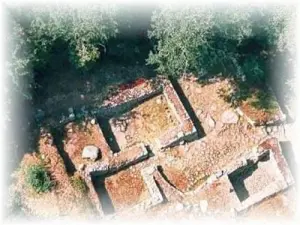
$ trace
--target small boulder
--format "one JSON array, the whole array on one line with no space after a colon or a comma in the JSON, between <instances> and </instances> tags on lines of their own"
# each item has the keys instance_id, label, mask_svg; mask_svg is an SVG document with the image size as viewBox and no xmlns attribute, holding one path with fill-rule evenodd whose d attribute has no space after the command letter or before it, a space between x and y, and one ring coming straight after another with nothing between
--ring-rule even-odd
<instances>
[{"instance_id":1,"label":"small boulder","mask_svg":"<svg viewBox=\"0 0 300 225\"><path fill-rule=\"evenodd\" d=\"M93 145L88 145L86 146L85 146L82 152L82 158L86 158L90 159L95 160L98 158L99 154L99 148Z\"/></svg>"},{"instance_id":2,"label":"small boulder","mask_svg":"<svg viewBox=\"0 0 300 225\"><path fill-rule=\"evenodd\" d=\"M221 116L221 120L223 123L232 124L236 124L238 121L239 120L238 115L231 110L226 110Z\"/></svg>"}]
</instances>

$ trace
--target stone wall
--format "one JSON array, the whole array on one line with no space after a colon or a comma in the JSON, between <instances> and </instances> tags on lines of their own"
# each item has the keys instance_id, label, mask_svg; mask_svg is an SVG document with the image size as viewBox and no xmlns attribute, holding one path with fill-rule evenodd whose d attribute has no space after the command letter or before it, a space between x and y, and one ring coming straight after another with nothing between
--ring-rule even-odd
<instances>
[{"instance_id":1,"label":"stone wall","mask_svg":"<svg viewBox=\"0 0 300 225\"><path fill-rule=\"evenodd\" d=\"M177 145L183 141L192 141L198 138L197 131L192 121L182 103L176 91L173 86L169 80L163 80L163 93L165 97L170 108L174 114L180 125L176 127L170 129L164 134L156 140L158 148L162 148L163 149Z\"/></svg>"},{"instance_id":2,"label":"stone wall","mask_svg":"<svg viewBox=\"0 0 300 225\"><path fill-rule=\"evenodd\" d=\"M143 144L139 144L134 146L128 150L117 153L112 157L107 160L100 161L95 163L91 165L88 165L85 170L86 176L93 176L106 175L104 174L115 172L129 166L141 161L147 158L148 156L148 152L146 148Z\"/></svg>"},{"instance_id":3,"label":"stone wall","mask_svg":"<svg viewBox=\"0 0 300 225\"><path fill-rule=\"evenodd\" d=\"M125 167L132 165L148 157L148 152L144 145L140 144L133 147L127 151L121 152L116 154L112 157L108 159L101 161L95 163L86 167L84 171L80 172L85 181L89 190L89 197L95 206L100 216L100 217L104 217L104 213L97 193L92 182L92 176L106 175L109 173L115 172L124 168Z\"/></svg>"},{"instance_id":4,"label":"stone wall","mask_svg":"<svg viewBox=\"0 0 300 225\"><path fill-rule=\"evenodd\" d=\"M62 124L66 124L77 119L83 118L89 116L101 116L110 117L127 111L136 106L142 102L159 94L162 93L163 89L162 85L154 85L154 80L149 80L144 83L136 86L132 88L121 91L111 96L101 104L98 108L88 109L84 107L74 109L70 107L68 114L62 115L57 125Z\"/></svg>"},{"instance_id":5,"label":"stone wall","mask_svg":"<svg viewBox=\"0 0 300 225\"><path fill-rule=\"evenodd\" d=\"M238 212L244 211L251 206L259 203L265 199L274 195L275 194L284 190L294 183L294 180L292 176L291 172L285 159L280 148L277 138L267 138L257 147L253 148L253 150L247 154L240 158L240 160L236 160L220 171L211 175L202 185L195 190L184 194L188 196L193 196L198 194L205 189L213 188L213 183L221 179L234 189L232 184L228 177L232 173L242 167L247 166L249 160L255 163L261 160L261 158L269 153L268 166L274 176L274 180L266 185L257 192L251 195L245 200L241 202L238 198L236 192L234 191L230 194L231 198L230 202L234 203L233 204L233 208Z\"/></svg>"},{"instance_id":6,"label":"stone wall","mask_svg":"<svg viewBox=\"0 0 300 225\"><path fill-rule=\"evenodd\" d=\"M154 173L153 173L155 181L158 183L162 190L168 201L182 201L184 196L183 193L168 183L163 177L161 173L157 170L156 169Z\"/></svg>"}]
</instances>

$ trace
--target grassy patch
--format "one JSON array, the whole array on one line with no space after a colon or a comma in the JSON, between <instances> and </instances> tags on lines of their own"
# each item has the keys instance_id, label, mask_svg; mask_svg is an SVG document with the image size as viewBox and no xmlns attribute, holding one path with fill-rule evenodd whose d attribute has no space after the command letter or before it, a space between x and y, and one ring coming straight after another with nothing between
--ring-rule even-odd
<instances>
[{"instance_id":1,"label":"grassy patch","mask_svg":"<svg viewBox=\"0 0 300 225\"><path fill-rule=\"evenodd\" d=\"M33 188L37 193L50 191L50 190L53 185L51 181L50 177L45 167L41 164L36 164L29 166L26 172L26 180L27 184Z\"/></svg>"},{"instance_id":2,"label":"grassy patch","mask_svg":"<svg viewBox=\"0 0 300 225\"><path fill-rule=\"evenodd\" d=\"M75 176L72 176L70 180L71 182L71 184L74 188L75 189L80 192L82 193L86 193L87 191L87 187L84 180L78 175L73 175Z\"/></svg>"}]
</instances>

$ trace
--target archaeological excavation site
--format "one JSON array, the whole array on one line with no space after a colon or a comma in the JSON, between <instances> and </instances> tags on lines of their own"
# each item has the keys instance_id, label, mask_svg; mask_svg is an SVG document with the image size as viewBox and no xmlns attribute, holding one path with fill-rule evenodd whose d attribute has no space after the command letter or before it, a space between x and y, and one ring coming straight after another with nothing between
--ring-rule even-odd
<instances>
[{"instance_id":1,"label":"archaeological excavation site","mask_svg":"<svg viewBox=\"0 0 300 225\"><path fill-rule=\"evenodd\" d=\"M154 79L140 79L129 85L122 86L98 107L90 108L69 108L59 121L41 121L37 144L37 151L25 154L18 170L14 174L14 183L10 189L23 213L34 217L51 218L63 216L74 218L99 220L104 219L168 218L176 220L182 218L200 218L206 216L226 218L239 217L262 217L266 214L288 217L295 212L295 185L293 165L288 158L284 144L286 140L281 127L276 125L286 119L278 104L276 110L268 112L254 108L246 100L240 107L236 107L224 99L220 93L233 87L232 80L217 78L208 80L207 85L202 85L195 76L187 74L178 80L161 76ZM42 178L44 189L36 189L34 185L28 185L28 174L33 167L37 170L35 174L37 178Z\"/></svg>"}]
</instances>

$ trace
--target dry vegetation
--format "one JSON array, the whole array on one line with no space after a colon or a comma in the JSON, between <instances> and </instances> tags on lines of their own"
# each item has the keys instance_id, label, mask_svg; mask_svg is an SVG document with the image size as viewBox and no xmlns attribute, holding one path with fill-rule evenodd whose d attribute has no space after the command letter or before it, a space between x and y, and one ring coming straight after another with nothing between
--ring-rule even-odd
<instances>
[{"instance_id":1,"label":"dry vegetation","mask_svg":"<svg viewBox=\"0 0 300 225\"><path fill-rule=\"evenodd\" d=\"M113 131L119 144L121 149L123 149L129 146L142 142L147 144L151 144L157 138L166 132L171 128L176 126L180 123L176 119L168 105L166 100L163 95L159 95L143 103L132 110L128 114L128 120L125 132L120 131L115 125L117 120L127 116L125 115L120 118L112 119L110 123L111 123Z\"/></svg>"},{"instance_id":2,"label":"dry vegetation","mask_svg":"<svg viewBox=\"0 0 300 225\"><path fill-rule=\"evenodd\" d=\"M52 145L52 139L51 135L45 135L40 138L39 143L39 152L25 155L21 163L20 168L15 174L16 181L12 186L13 193L21 196L20 203L22 208L27 214L42 217L55 217L64 215L66 216L85 217L94 213L93 208L85 193L83 193L78 190L74 189L67 174L62 158L58 154L56 147ZM29 166L40 163L44 164L48 171L54 185L50 191L48 192L37 194L26 182L26 171Z\"/></svg>"},{"instance_id":3,"label":"dry vegetation","mask_svg":"<svg viewBox=\"0 0 300 225\"><path fill-rule=\"evenodd\" d=\"M277 119L276 118L276 117L280 118L279 109L277 104L274 99L270 93L266 93L262 94L261 91L253 90L252 92L252 96L243 101L242 102L240 107L241 109L248 117L256 122L261 123L265 123L271 120ZM264 106L260 104L265 104Z\"/></svg>"},{"instance_id":4,"label":"dry vegetation","mask_svg":"<svg viewBox=\"0 0 300 225\"><path fill-rule=\"evenodd\" d=\"M126 208L124 207L129 207L139 203L149 197L148 191L141 175L139 171L135 170L127 169L129 170L122 171L115 175L109 177L105 179L105 185L114 206L116 210L120 210Z\"/></svg>"}]
</instances>

